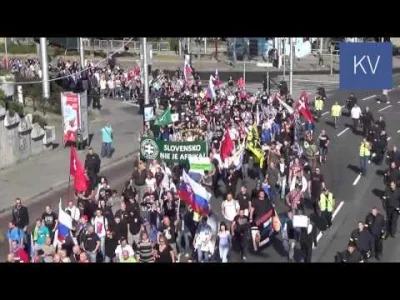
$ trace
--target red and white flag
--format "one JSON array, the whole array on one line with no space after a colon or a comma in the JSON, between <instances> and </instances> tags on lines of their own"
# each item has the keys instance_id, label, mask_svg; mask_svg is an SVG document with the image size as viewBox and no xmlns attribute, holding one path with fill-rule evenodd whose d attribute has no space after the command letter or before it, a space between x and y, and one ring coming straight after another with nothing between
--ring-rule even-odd
<instances>
[{"instance_id":1,"label":"red and white flag","mask_svg":"<svg viewBox=\"0 0 400 300\"><path fill-rule=\"evenodd\" d=\"M305 101L301 99L296 103L296 108L301 114L302 115L308 120L306 121L312 122L313 120L313 116L309 109L308 108Z\"/></svg>"},{"instance_id":2,"label":"red and white flag","mask_svg":"<svg viewBox=\"0 0 400 300\"><path fill-rule=\"evenodd\" d=\"M230 135L228 127L225 131L225 133L223 139L221 143L220 154L222 161L223 161L232 154L232 153L234 149L234 143L231 138Z\"/></svg>"}]
</instances>

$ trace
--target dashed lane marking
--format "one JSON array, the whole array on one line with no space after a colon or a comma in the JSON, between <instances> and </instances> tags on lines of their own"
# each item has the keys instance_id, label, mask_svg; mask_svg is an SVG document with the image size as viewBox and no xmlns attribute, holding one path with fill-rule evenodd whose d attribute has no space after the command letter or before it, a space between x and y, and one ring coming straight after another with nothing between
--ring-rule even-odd
<instances>
[{"instance_id":1,"label":"dashed lane marking","mask_svg":"<svg viewBox=\"0 0 400 300\"><path fill-rule=\"evenodd\" d=\"M389 137L388 136L387 141L391 140L391 137Z\"/></svg>"},{"instance_id":2,"label":"dashed lane marking","mask_svg":"<svg viewBox=\"0 0 400 300\"><path fill-rule=\"evenodd\" d=\"M336 135L339 137L343 134L348 130L351 128L348 127L346 128Z\"/></svg>"},{"instance_id":3,"label":"dashed lane marking","mask_svg":"<svg viewBox=\"0 0 400 300\"><path fill-rule=\"evenodd\" d=\"M400 130L398 130L397 133L400 133Z\"/></svg>"},{"instance_id":4,"label":"dashed lane marking","mask_svg":"<svg viewBox=\"0 0 400 300\"><path fill-rule=\"evenodd\" d=\"M359 174L353 183L353 186L357 185L357 184L361 178L361 174Z\"/></svg>"},{"instance_id":5,"label":"dashed lane marking","mask_svg":"<svg viewBox=\"0 0 400 300\"><path fill-rule=\"evenodd\" d=\"M384 107L377 111L379 111L380 112L389 108L393 106L391 105L387 105L389 106Z\"/></svg>"},{"instance_id":6,"label":"dashed lane marking","mask_svg":"<svg viewBox=\"0 0 400 300\"><path fill-rule=\"evenodd\" d=\"M334 220L340 210L343 206L344 205L344 201L341 201L340 203L335 210L332 216L332 221ZM322 238L323 234L324 233L320 232L317 237L317 239L316 237L317 242Z\"/></svg>"},{"instance_id":7,"label":"dashed lane marking","mask_svg":"<svg viewBox=\"0 0 400 300\"><path fill-rule=\"evenodd\" d=\"M376 95L372 95L367 97L366 97L360 100L364 101L367 100L368 100L372 98L377 97Z\"/></svg>"}]
</instances>

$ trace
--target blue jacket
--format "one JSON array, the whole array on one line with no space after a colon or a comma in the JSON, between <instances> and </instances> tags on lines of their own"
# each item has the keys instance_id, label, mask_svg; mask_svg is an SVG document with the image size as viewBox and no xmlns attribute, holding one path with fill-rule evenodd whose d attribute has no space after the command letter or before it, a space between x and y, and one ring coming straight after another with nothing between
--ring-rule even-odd
<instances>
[{"instance_id":1,"label":"blue jacket","mask_svg":"<svg viewBox=\"0 0 400 300\"><path fill-rule=\"evenodd\" d=\"M306 126L306 131L315 131L315 126L313 122L309 123L307 121Z\"/></svg>"}]
</instances>

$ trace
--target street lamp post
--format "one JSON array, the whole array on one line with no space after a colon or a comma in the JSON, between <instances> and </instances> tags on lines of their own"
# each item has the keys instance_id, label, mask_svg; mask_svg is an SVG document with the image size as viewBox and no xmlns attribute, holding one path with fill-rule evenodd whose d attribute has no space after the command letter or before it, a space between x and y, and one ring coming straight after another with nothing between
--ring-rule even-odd
<instances>
[{"instance_id":1,"label":"street lamp post","mask_svg":"<svg viewBox=\"0 0 400 300\"><path fill-rule=\"evenodd\" d=\"M144 87L144 101L145 105L146 105L150 104L149 97L149 88L148 71L147 52L147 38L144 37L143 40L143 48L142 46L143 52L143 61Z\"/></svg>"},{"instance_id":2,"label":"street lamp post","mask_svg":"<svg viewBox=\"0 0 400 300\"><path fill-rule=\"evenodd\" d=\"M47 55L47 38L40 38L40 56L41 60L42 76L42 90L43 98L48 99L50 98L50 93L49 76L49 72L48 67L49 67Z\"/></svg>"},{"instance_id":3,"label":"street lamp post","mask_svg":"<svg viewBox=\"0 0 400 300\"><path fill-rule=\"evenodd\" d=\"M289 79L290 93L293 97L292 92L293 94L293 38L290 38L290 70Z\"/></svg>"}]
</instances>

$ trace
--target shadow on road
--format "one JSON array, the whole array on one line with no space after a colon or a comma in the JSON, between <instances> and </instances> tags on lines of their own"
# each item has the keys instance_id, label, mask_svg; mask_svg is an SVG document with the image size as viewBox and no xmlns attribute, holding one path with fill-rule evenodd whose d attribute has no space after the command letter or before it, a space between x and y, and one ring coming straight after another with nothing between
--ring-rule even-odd
<instances>
[{"instance_id":1,"label":"shadow on road","mask_svg":"<svg viewBox=\"0 0 400 300\"><path fill-rule=\"evenodd\" d=\"M360 167L353 165L350 164L346 167L351 170L357 174L360 174L361 172L361 171Z\"/></svg>"}]
</instances>

